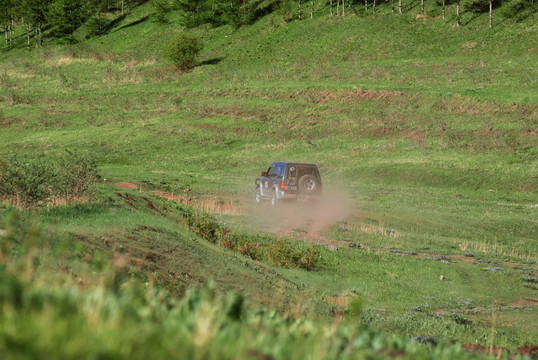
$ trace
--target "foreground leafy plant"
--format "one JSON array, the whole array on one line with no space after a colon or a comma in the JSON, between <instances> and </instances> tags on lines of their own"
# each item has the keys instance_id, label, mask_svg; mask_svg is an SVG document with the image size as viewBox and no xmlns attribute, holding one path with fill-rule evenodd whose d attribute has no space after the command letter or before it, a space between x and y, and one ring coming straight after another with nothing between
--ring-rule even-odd
<instances>
[{"instance_id":1,"label":"foreground leafy plant","mask_svg":"<svg viewBox=\"0 0 538 360\"><path fill-rule=\"evenodd\" d=\"M138 359L161 357L176 359L250 359L254 358L294 359L379 359L394 357L408 359L453 358L479 358L479 355L465 353L461 346L442 343L423 345L416 341L384 334L357 324L357 315L329 320L308 320L301 317L281 316L270 310L249 308L242 293L231 293L218 297L211 282L201 289L190 289L183 298L176 298L155 286L151 280L147 283L122 277L123 265L117 261L110 262L95 276L84 272L75 277L68 272L61 275L40 264L54 242L37 228L32 232L17 232L15 229L34 226L29 220L14 212L7 221L0 221L0 225L8 229L8 235L0 235L2 265L0 267L0 357L88 358L103 357ZM37 243L44 245L40 254L32 250ZM50 281L54 281L59 286L49 287ZM49 266L60 266L53 261ZM36 271L26 271L29 267Z\"/></svg>"}]
</instances>

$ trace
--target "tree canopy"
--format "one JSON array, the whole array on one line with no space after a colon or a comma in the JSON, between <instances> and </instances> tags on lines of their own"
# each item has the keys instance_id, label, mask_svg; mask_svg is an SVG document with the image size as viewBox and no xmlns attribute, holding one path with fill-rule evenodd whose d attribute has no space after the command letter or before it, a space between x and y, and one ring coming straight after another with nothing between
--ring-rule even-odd
<instances>
[{"instance_id":1,"label":"tree canopy","mask_svg":"<svg viewBox=\"0 0 538 360\"><path fill-rule=\"evenodd\" d=\"M134 7L149 2L153 6L155 18L160 22L168 22L169 14L175 12L181 14L174 19L181 19L179 25L190 28L205 24L216 26L229 25L236 28L253 23L260 18L274 12L278 13L286 21L313 18L322 11L331 16L344 16L348 14L367 14L369 7L374 13L376 4L383 4L386 0L314 0L149 0L0 0L0 28L4 30L6 45L12 46L15 27L23 25L26 29L29 47L33 36L36 46L41 44L43 27L48 29L46 36L68 42L74 41L74 33L82 24L88 23L88 36L102 35L110 30L112 22ZM491 23L491 8L502 7L501 16L519 21L536 10L536 2L532 0L462 0L463 10L472 13L481 13L490 12L490 25ZM429 5L442 7L443 20L445 20L445 5L453 3L453 0L442 1L437 0ZM402 12L402 1L405 6L406 0L398 0L398 14ZM459 19L459 1L457 1L457 18ZM425 3L421 0L423 16ZM394 1L392 0L392 13L394 14ZM104 13L113 14L103 18ZM367 6L371 2L373 6Z\"/></svg>"}]
</instances>

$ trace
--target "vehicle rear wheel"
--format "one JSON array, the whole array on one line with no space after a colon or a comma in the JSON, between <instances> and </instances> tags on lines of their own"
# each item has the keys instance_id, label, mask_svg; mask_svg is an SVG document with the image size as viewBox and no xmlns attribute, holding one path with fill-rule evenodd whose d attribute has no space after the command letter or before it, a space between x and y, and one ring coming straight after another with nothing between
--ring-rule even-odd
<instances>
[{"instance_id":1,"label":"vehicle rear wheel","mask_svg":"<svg viewBox=\"0 0 538 360\"><path fill-rule=\"evenodd\" d=\"M308 195L316 193L318 191L319 185L318 181L315 176L307 174L307 175L302 176L299 180L298 184L300 193Z\"/></svg>"}]
</instances>

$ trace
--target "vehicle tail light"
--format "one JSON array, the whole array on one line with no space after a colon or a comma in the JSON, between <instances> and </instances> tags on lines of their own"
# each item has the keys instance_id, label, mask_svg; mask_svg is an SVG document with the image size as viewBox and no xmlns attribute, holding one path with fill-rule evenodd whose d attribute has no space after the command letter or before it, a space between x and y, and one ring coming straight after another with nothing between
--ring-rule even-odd
<instances>
[{"instance_id":1,"label":"vehicle tail light","mask_svg":"<svg viewBox=\"0 0 538 360\"><path fill-rule=\"evenodd\" d=\"M280 184L280 187L283 192L286 188L286 185L284 182Z\"/></svg>"}]
</instances>

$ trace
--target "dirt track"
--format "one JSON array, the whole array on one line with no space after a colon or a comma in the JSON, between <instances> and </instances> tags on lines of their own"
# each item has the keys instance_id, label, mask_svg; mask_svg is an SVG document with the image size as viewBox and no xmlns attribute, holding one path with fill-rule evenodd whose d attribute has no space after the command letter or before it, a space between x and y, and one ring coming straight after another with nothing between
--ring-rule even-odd
<instances>
[{"instance_id":1,"label":"dirt track","mask_svg":"<svg viewBox=\"0 0 538 360\"><path fill-rule=\"evenodd\" d=\"M348 242L330 240L321 234L340 221L344 221L352 215L357 215L358 211L353 200L345 194L337 192L326 193L322 201L314 206L310 203L301 201L282 204L273 209L268 202L263 202L257 206L252 199L229 196L204 195L194 196L187 192L183 194L173 194L159 190L142 191L137 184L126 182L119 182L112 185L120 188L130 190L139 190L168 200L202 209L212 214L217 214L237 216L248 216L260 231L268 232L284 237L297 238L331 246L348 247Z\"/></svg>"}]
</instances>

